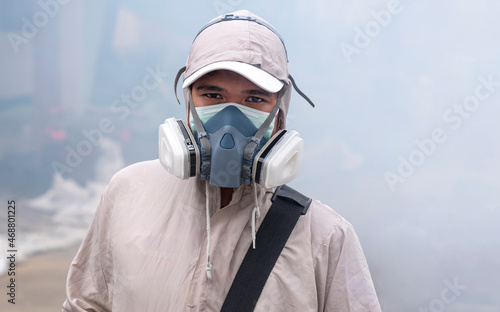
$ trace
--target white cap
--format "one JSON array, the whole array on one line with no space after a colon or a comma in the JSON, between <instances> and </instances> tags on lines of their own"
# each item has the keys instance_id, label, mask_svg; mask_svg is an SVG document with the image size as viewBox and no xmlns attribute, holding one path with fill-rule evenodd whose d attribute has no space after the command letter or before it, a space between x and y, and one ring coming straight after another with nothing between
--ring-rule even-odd
<instances>
[{"instance_id":1,"label":"white cap","mask_svg":"<svg viewBox=\"0 0 500 312\"><path fill-rule=\"evenodd\" d=\"M185 80L183 84L183 88L190 86L195 81L207 73L217 70L229 70L237 73L243 76L261 88L269 92L274 93L280 91L284 84L280 81L265 71L260 69L255 66L237 61L220 61L218 62L212 63L205 66L195 72L187 78Z\"/></svg>"}]
</instances>

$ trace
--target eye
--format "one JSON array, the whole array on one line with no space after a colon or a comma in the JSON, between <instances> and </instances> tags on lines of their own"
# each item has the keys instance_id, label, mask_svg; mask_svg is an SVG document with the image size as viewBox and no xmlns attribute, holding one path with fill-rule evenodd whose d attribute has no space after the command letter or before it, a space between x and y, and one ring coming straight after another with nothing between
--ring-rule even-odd
<instances>
[{"instance_id":1,"label":"eye","mask_svg":"<svg viewBox=\"0 0 500 312\"><path fill-rule=\"evenodd\" d=\"M203 95L206 97L212 99L222 99L222 96L220 94L216 93L207 93Z\"/></svg>"},{"instance_id":2,"label":"eye","mask_svg":"<svg viewBox=\"0 0 500 312\"><path fill-rule=\"evenodd\" d=\"M247 98L247 101L255 103L264 102L265 100L259 97L253 96L251 96Z\"/></svg>"}]
</instances>

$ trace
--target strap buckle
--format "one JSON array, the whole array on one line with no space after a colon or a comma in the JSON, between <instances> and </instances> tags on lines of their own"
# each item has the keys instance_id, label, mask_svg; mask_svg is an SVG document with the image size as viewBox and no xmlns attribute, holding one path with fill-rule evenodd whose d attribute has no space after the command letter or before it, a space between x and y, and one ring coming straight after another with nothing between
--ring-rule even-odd
<instances>
[{"instance_id":1,"label":"strap buckle","mask_svg":"<svg viewBox=\"0 0 500 312\"><path fill-rule=\"evenodd\" d=\"M312 199L304 195L293 189L285 184L285 185L278 186L271 199L273 203L277 197L279 197L285 200L293 201L300 206L303 207L301 215L305 215L309 207L312 202Z\"/></svg>"}]
</instances>

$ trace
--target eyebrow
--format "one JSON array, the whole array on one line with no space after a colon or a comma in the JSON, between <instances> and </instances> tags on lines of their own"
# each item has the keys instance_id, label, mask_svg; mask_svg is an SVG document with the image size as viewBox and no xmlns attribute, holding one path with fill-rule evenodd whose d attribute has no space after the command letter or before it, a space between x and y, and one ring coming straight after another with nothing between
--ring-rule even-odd
<instances>
[{"instance_id":1,"label":"eyebrow","mask_svg":"<svg viewBox=\"0 0 500 312\"><path fill-rule=\"evenodd\" d=\"M271 94L269 92L259 89L250 89L252 90L247 90L243 91L243 94L258 95L269 97L271 97Z\"/></svg>"},{"instance_id":2,"label":"eyebrow","mask_svg":"<svg viewBox=\"0 0 500 312\"><path fill-rule=\"evenodd\" d=\"M199 91L201 90L206 91L224 92L227 92L227 90L223 88L213 85L201 84L195 89ZM267 96L265 97L271 97L270 93L264 90L258 89L251 89L247 90L245 90L241 93L243 94Z\"/></svg>"},{"instance_id":3,"label":"eyebrow","mask_svg":"<svg viewBox=\"0 0 500 312\"><path fill-rule=\"evenodd\" d=\"M195 89L197 90L202 90L213 91L222 92L226 92L228 91L224 89L214 85L210 85L202 84Z\"/></svg>"}]
</instances>

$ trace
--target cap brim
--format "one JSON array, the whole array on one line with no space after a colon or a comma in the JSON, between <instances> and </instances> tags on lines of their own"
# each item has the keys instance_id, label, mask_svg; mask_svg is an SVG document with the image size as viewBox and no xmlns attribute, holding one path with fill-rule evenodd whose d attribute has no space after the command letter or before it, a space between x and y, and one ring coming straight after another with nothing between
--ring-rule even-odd
<instances>
[{"instance_id":1,"label":"cap brim","mask_svg":"<svg viewBox=\"0 0 500 312\"><path fill-rule=\"evenodd\" d=\"M232 61L222 61L207 65L195 72L184 80L183 89L189 86L199 78L208 73L217 70L229 70L237 73L243 76L261 88L269 92L275 93L281 90L284 84L279 80L268 73L252 65L240 62Z\"/></svg>"}]
</instances>

